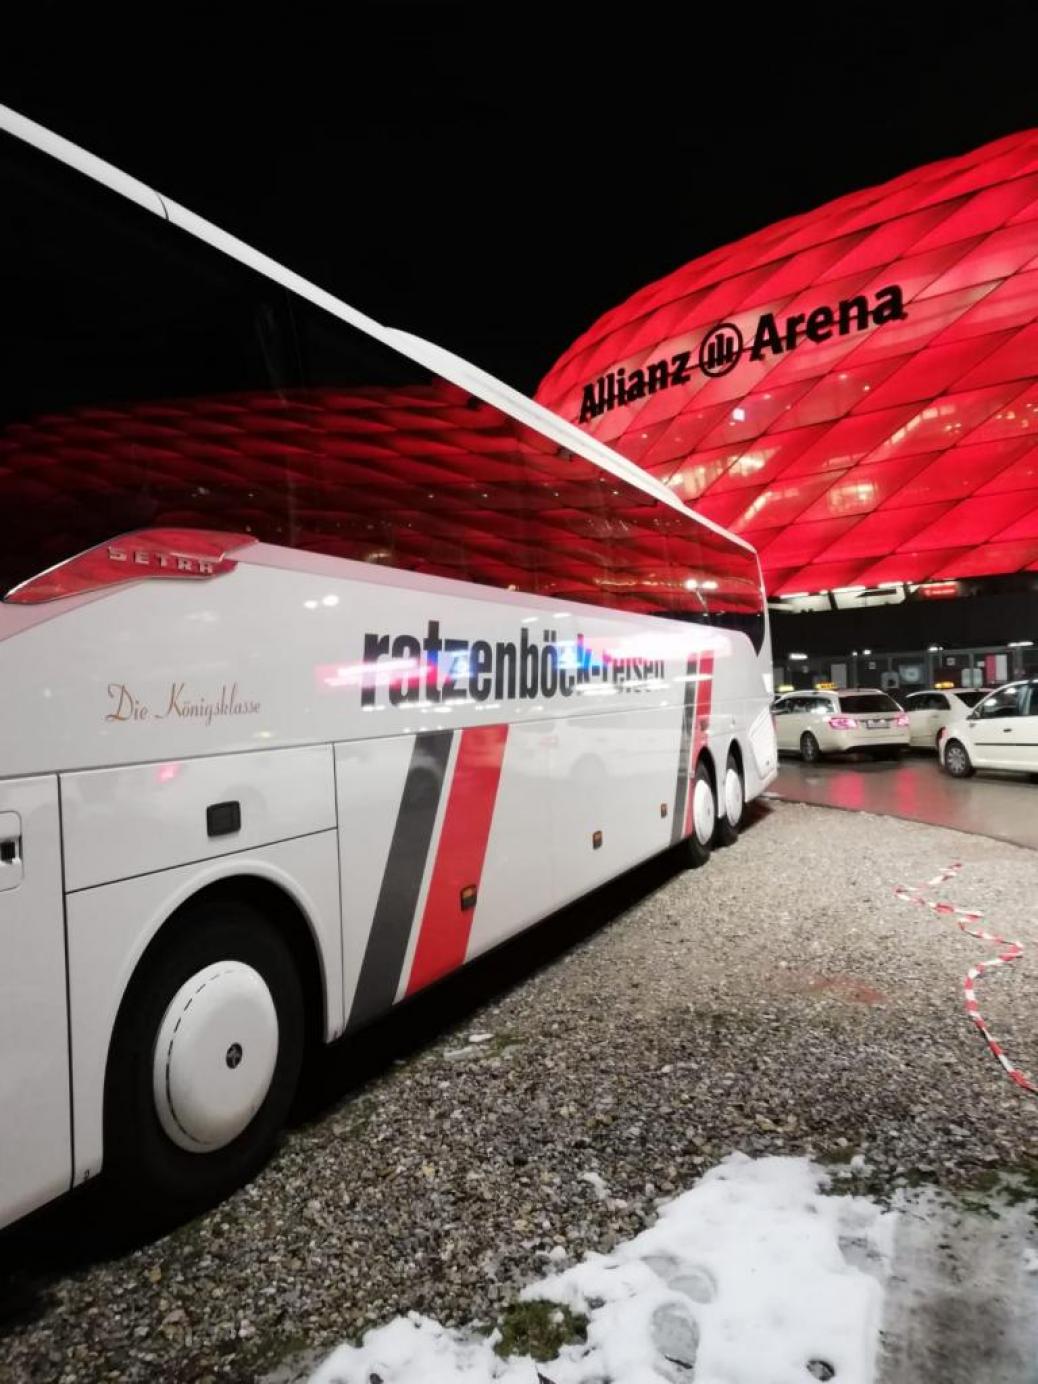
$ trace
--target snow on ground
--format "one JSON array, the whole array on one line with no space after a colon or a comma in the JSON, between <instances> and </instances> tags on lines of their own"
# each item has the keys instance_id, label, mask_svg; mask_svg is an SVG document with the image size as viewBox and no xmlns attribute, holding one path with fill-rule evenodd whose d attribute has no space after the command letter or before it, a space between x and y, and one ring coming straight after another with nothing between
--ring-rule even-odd
<instances>
[{"instance_id":1,"label":"snow on ground","mask_svg":"<svg viewBox=\"0 0 1038 1384\"><path fill-rule=\"evenodd\" d=\"M313 1384L610 1384L803 1384L832 1379L837 1384L873 1384L886 1278L889 1272L895 1216L862 1197L824 1194L829 1176L809 1160L787 1157L749 1158L736 1152L706 1174L694 1188L660 1207L659 1221L635 1238L525 1289L524 1302L545 1301L587 1317L586 1341L563 1345L553 1359L537 1364L528 1356L498 1357L493 1348L500 1336L448 1329L414 1313L367 1333L361 1346L342 1346L315 1372Z\"/></svg>"}]
</instances>

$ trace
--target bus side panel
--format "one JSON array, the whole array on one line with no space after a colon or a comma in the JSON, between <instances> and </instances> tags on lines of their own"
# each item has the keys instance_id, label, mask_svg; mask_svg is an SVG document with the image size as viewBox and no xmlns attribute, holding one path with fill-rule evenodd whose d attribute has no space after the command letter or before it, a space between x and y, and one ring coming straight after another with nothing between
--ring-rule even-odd
<instances>
[{"instance_id":1,"label":"bus side panel","mask_svg":"<svg viewBox=\"0 0 1038 1384\"><path fill-rule=\"evenodd\" d=\"M61 779L67 887L70 892L332 828L336 823L332 752L327 745L201 757L66 774ZM208 813L220 805L237 807L238 821L221 824Z\"/></svg>"},{"instance_id":2,"label":"bus side panel","mask_svg":"<svg viewBox=\"0 0 1038 1384\"><path fill-rule=\"evenodd\" d=\"M0 782L0 1225L6 1224L70 1188L71 1148L65 944L61 889L60 830L57 778L52 776Z\"/></svg>"},{"instance_id":3,"label":"bus side panel","mask_svg":"<svg viewBox=\"0 0 1038 1384\"><path fill-rule=\"evenodd\" d=\"M418 859L420 842L431 829L430 817L442 787L442 771L434 752L424 753L415 734L399 736L349 742L334 746L338 808L343 948L343 988L347 1021L352 1026L390 1007L396 997L413 920L414 908L424 863Z\"/></svg>"},{"instance_id":4,"label":"bus side panel","mask_svg":"<svg viewBox=\"0 0 1038 1384\"><path fill-rule=\"evenodd\" d=\"M775 730L770 708L765 707L759 713L749 728L747 739L751 753L746 760L746 796L748 801L763 792L777 776L778 762L778 750Z\"/></svg>"},{"instance_id":5,"label":"bus side panel","mask_svg":"<svg viewBox=\"0 0 1038 1384\"><path fill-rule=\"evenodd\" d=\"M672 807L681 741L681 708L644 709L512 724L488 842L484 874L465 959L471 959L610 878L670 845ZM668 818L661 818L660 802L668 803Z\"/></svg>"},{"instance_id":6,"label":"bus side panel","mask_svg":"<svg viewBox=\"0 0 1038 1384\"><path fill-rule=\"evenodd\" d=\"M74 1180L77 1184L99 1172L102 1154L104 1079L110 1043L119 1005L143 952L166 918L201 889L221 879L246 876L268 880L294 899L308 922L317 949L325 995L324 1031L326 1039L337 1037L343 1029L341 936L336 831L329 830L251 851L142 876L71 894L67 898L75 1158Z\"/></svg>"},{"instance_id":7,"label":"bus side panel","mask_svg":"<svg viewBox=\"0 0 1038 1384\"><path fill-rule=\"evenodd\" d=\"M557 889L552 856L552 822L543 797L549 785L553 721L484 724L338 747L346 985L354 987L348 1022L352 1026L374 1017L556 907Z\"/></svg>"},{"instance_id":8,"label":"bus side panel","mask_svg":"<svg viewBox=\"0 0 1038 1384\"><path fill-rule=\"evenodd\" d=\"M618 711L559 722L558 742L552 758L551 809L556 870L559 881L559 905L569 901L671 845L675 796L682 742L682 709L678 707Z\"/></svg>"},{"instance_id":9,"label":"bus side panel","mask_svg":"<svg viewBox=\"0 0 1038 1384\"><path fill-rule=\"evenodd\" d=\"M770 709L771 700L763 678L761 661L744 635L727 633L719 636L715 650L710 728L714 741L714 756L718 772L722 773L732 738L738 740L743 764L745 801L750 802L766 789L777 773L777 749Z\"/></svg>"},{"instance_id":10,"label":"bus side panel","mask_svg":"<svg viewBox=\"0 0 1038 1384\"><path fill-rule=\"evenodd\" d=\"M559 893L552 836L553 822L549 806L551 779L551 758L558 734L559 720L533 720L510 722L496 792L490 814L481 818L481 831L486 831L482 871L478 882L478 900L468 923L464 960L471 959L557 908Z\"/></svg>"}]
</instances>

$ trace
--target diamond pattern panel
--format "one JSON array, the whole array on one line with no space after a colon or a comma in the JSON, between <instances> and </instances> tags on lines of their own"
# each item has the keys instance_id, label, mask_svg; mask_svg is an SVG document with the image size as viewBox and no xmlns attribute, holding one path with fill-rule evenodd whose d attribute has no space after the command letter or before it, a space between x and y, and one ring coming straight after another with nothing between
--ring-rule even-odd
<instances>
[{"instance_id":1,"label":"diamond pattern panel","mask_svg":"<svg viewBox=\"0 0 1038 1384\"><path fill-rule=\"evenodd\" d=\"M441 382L400 388L316 389L206 397L79 409L31 417L0 430L0 487L18 519L0 553L0 593L70 556L137 529L222 529L279 545L480 584L644 612L712 619L726 615L756 617L763 603L753 554L452 385Z\"/></svg>"}]
</instances>

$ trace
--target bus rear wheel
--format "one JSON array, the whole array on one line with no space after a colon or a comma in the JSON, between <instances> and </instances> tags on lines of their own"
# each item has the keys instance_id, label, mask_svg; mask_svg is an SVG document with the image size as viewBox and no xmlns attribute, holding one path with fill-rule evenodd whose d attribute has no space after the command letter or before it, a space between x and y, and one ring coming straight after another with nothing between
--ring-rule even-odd
<instances>
[{"instance_id":1,"label":"bus rear wheel","mask_svg":"<svg viewBox=\"0 0 1038 1384\"><path fill-rule=\"evenodd\" d=\"M744 786L742 773L736 756L730 751L719 797L714 843L721 847L733 845L738 838L744 810Z\"/></svg>"},{"instance_id":2,"label":"bus rear wheel","mask_svg":"<svg viewBox=\"0 0 1038 1384\"><path fill-rule=\"evenodd\" d=\"M304 1048L304 1015L302 989L290 949L270 921L250 903L221 896L187 907L148 951L124 998L110 1052L105 1095L105 1161L120 1192L128 1193L138 1212L177 1216L215 1202L249 1179L266 1162L294 1098Z\"/></svg>"},{"instance_id":3,"label":"bus rear wheel","mask_svg":"<svg viewBox=\"0 0 1038 1384\"><path fill-rule=\"evenodd\" d=\"M717 808L711 776L705 760L701 758L697 764L691 788L692 820L692 831L682 844L688 868L700 868L708 861L716 828Z\"/></svg>"}]
</instances>

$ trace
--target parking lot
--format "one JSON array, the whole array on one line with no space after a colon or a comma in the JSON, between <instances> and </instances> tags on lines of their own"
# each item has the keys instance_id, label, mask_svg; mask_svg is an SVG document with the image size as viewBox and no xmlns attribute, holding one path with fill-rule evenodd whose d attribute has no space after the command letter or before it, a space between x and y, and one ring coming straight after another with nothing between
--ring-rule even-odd
<instances>
[{"instance_id":1,"label":"parking lot","mask_svg":"<svg viewBox=\"0 0 1038 1384\"><path fill-rule=\"evenodd\" d=\"M955 896L983 908L1030 949L1023 962L984 983L985 1012L1021 1067L1038 1067L1035 1032L1038 856L1012 845L925 826L786 802L760 807L740 842L691 874L658 860L480 962L360 1037L331 1051L313 1075L306 1104L272 1164L250 1185L217 1209L159 1239L142 1236L129 1248L112 1245L106 1212L92 1201L57 1208L0 1241L4 1267L0 1376L9 1381L300 1379L334 1345L409 1309L486 1327L547 1264L570 1263L632 1235L654 1220L657 1207L730 1152L812 1154L876 1196L921 1179L969 1189L996 1170L1028 1169L1038 1158L1038 1107L1004 1076L962 1013L961 978L979 946L951 926L895 900L893 886L927 878L951 858L966 862ZM944 1339L958 1289L943 1283L933 1338ZM931 764L853 770L868 785L882 774L938 774ZM986 1298L969 1309L997 1322L1006 1305ZM997 1330L974 1345L990 1366L999 1349ZM942 1379L968 1379L969 1352ZM812 773L842 781L852 770L826 766ZM918 1309L913 1330L927 1338L927 1314Z\"/></svg>"},{"instance_id":2,"label":"parking lot","mask_svg":"<svg viewBox=\"0 0 1038 1384\"><path fill-rule=\"evenodd\" d=\"M939 770L934 752L910 752L900 761L877 761L861 754L832 758L808 765L789 755L781 758L779 775L771 790L775 795L788 800L900 817L990 836L1038 850L1038 786L1019 774L982 771L971 779L957 780Z\"/></svg>"}]
</instances>

